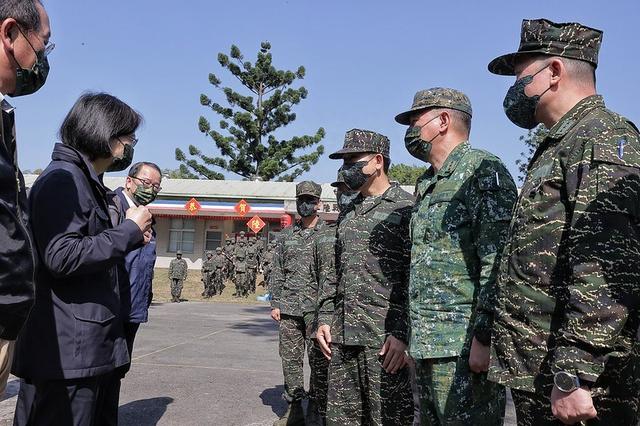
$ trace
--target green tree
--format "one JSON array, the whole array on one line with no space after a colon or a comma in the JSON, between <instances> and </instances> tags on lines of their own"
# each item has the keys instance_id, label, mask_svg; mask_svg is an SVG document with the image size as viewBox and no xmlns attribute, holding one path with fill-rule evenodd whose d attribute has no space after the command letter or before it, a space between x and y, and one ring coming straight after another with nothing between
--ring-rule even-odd
<instances>
[{"instance_id":1,"label":"green tree","mask_svg":"<svg viewBox=\"0 0 640 426\"><path fill-rule=\"evenodd\" d=\"M396 181L402 185L415 185L418 178L427 170L427 166L415 166L403 164L392 164L389 169L389 177L392 181Z\"/></svg>"},{"instance_id":2,"label":"green tree","mask_svg":"<svg viewBox=\"0 0 640 426\"><path fill-rule=\"evenodd\" d=\"M255 63L245 60L238 47L232 44L229 55L218 53L218 63L232 74L249 93L245 96L229 87L221 87L222 82L215 74L209 74L209 83L223 93L227 105L222 105L203 93L200 97L200 103L221 117L218 126L220 131L216 130L204 116L199 117L199 130L214 141L220 156L209 156L194 145L188 146L189 159L179 147L175 150L176 159L196 174L208 179L224 179L223 174L215 170L216 168L237 174L248 180L265 180L292 181L315 164L324 152L324 146L318 145L326 133L321 126L314 135L295 136L290 139L278 139L274 133L280 128L288 125L297 118L291 109L309 95L305 87L293 88L294 81L305 77L305 68L301 66L294 72L276 69L272 64L271 44L263 41Z\"/></svg>"},{"instance_id":3,"label":"green tree","mask_svg":"<svg viewBox=\"0 0 640 426\"><path fill-rule=\"evenodd\" d=\"M519 140L524 142L527 151L521 153L519 158L515 162L518 167L519 173L518 179L521 183L525 180L529 163L538 146L548 134L548 129L543 125L541 124L533 129L529 130L527 134L520 136Z\"/></svg>"},{"instance_id":4,"label":"green tree","mask_svg":"<svg viewBox=\"0 0 640 426\"><path fill-rule=\"evenodd\" d=\"M178 169L171 169L167 168L163 169L162 174L163 177L171 179L198 179L198 176L190 172L187 166L182 163Z\"/></svg>"}]
</instances>

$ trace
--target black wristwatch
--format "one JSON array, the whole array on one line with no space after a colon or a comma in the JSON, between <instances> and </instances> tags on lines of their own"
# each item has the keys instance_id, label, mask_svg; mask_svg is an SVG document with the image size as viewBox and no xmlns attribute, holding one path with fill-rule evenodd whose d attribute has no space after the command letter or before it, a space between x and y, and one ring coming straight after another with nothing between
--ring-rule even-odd
<instances>
[{"instance_id":1,"label":"black wristwatch","mask_svg":"<svg viewBox=\"0 0 640 426\"><path fill-rule=\"evenodd\" d=\"M570 393L581 387L580 386L580 382L578 377L565 371L561 371L554 374L554 383L557 388L562 392L566 393Z\"/></svg>"}]
</instances>

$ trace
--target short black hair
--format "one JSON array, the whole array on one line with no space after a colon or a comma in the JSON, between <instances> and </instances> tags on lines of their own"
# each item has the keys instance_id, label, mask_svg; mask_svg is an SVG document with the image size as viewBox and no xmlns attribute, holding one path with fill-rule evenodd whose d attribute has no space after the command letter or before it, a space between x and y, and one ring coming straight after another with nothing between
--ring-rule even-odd
<instances>
[{"instance_id":1,"label":"short black hair","mask_svg":"<svg viewBox=\"0 0 640 426\"><path fill-rule=\"evenodd\" d=\"M141 115L121 100L106 93L86 93L81 95L63 121L59 133L59 137L64 144L71 146L88 156L91 161L100 158L108 158L112 156L110 141L115 138L132 134L137 130L143 119Z\"/></svg>"},{"instance_id":2,"label":"short black hair","mask_svg":"<svg viewBox=\"0 0 640 426\"><path fill-rule=\"evenodd\" d=\"M40 16L36 6L38 4L42 5L42 2L38 0L0 0L0 23L9 18L14 18L26 31L39 31L41 23L40 20Z\"/></svg>"},{"instance_id":3,"label":"short black hair","mask_svg":"<svg viewBox=\"0 0 640 426\"><path fill-rule=\"evenodd\" d=\"M148 162L142 161L143 162L138 162L132 165L129 170L128 172L128 176L131 177L137 177L137 174L140 172L141 168L146 166L154 169L160 174L161 180L162 178L162 172L158 165L152 162Z\"/></svg>"}]
</instances>

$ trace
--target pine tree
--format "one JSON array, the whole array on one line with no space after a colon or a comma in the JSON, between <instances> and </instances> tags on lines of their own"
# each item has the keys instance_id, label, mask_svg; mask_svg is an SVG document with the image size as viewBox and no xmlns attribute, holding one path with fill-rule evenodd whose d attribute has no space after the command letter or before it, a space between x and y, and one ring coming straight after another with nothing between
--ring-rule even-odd
<instances>
[{"instance_id":1,"label":"pine tree","mask_svg":"<svg viewBox=\"0 0 640 426\"><path fill-rule=\"evenodd\" d=\"M227 105L222 105L203 93L200 97L200 103L221 117L217 131L203 115L198 120L199 131L213 140L220 156L209 156L194 145L188 146L189 159L179 147L175 150L176 159L196 174L208 179L224 179L224 175L214 169L220 169L237 174L248 180L264 180L292 181L315 164L324 152L324 146L318 145L326 133L321 126L314 135L297 136L284 140L278 139L275 134L277 130L293 122L297 117L292 108L306 98L309 92L303 87L293 88L294 81L305 77L305 68L301 65L295 72L276 69L272 64L271 44L263 41L255 63L245 60L238 47L232 44L229 55L218 53L218 63L232 74L249 93L245 96L229 87L222 87L222 82L215 74L209 74L209 83L223 93Z\"/></svg>"},{"instance_id":2,"label":"pine tree","mask_svg":"<svg viewBox=\"0 0 640 426\"><path fill-rule=\"evenodd\" d=\"M541 124L534 128L528 131L527 135L520 136L519 140L524 142L528 152L522 152L520 155L521 158L516 160L515 162L518 167L519 173L518 179L521 183L525 180L529 163L538 146L548 134L548 129L543 125Z\"/></svg>"}]
</instances>

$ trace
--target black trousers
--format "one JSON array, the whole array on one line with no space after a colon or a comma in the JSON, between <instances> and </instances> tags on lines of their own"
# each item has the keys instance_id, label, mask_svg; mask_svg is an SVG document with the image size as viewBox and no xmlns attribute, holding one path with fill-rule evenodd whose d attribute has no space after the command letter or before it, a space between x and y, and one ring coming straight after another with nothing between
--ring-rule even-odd
<instances>
[{"instance_id":1,"label":"black trousers","mask_svg":"<svg viewBox=\"0 0 640 426\"><path fill-rule=\"evenodd\" d=\"M130 368L131 362L117 368L104 385L105 393L104 400L104 404L102 412L102 417L97 421L96 425L105 426L114 426L118 424L119 393L120 395L121 382ZM124 330L130 361L132 358L133 344L140 324L124 322Z\"/></svg>"},{"instance_id":2,"label":"black trousers","mask_svg":"<svg viewBox=\"0 0 640 426\"><path fill-rule=\"evenodd\" d=\"M39 382L29 382L23 379L20 386L14 419L14 426L33 425L55 425L94 426L98 424L98 419L103 418L104 398L103 386L111 374L101 376L67 380L50 380Z\"/></svg>"}]
</instances>

